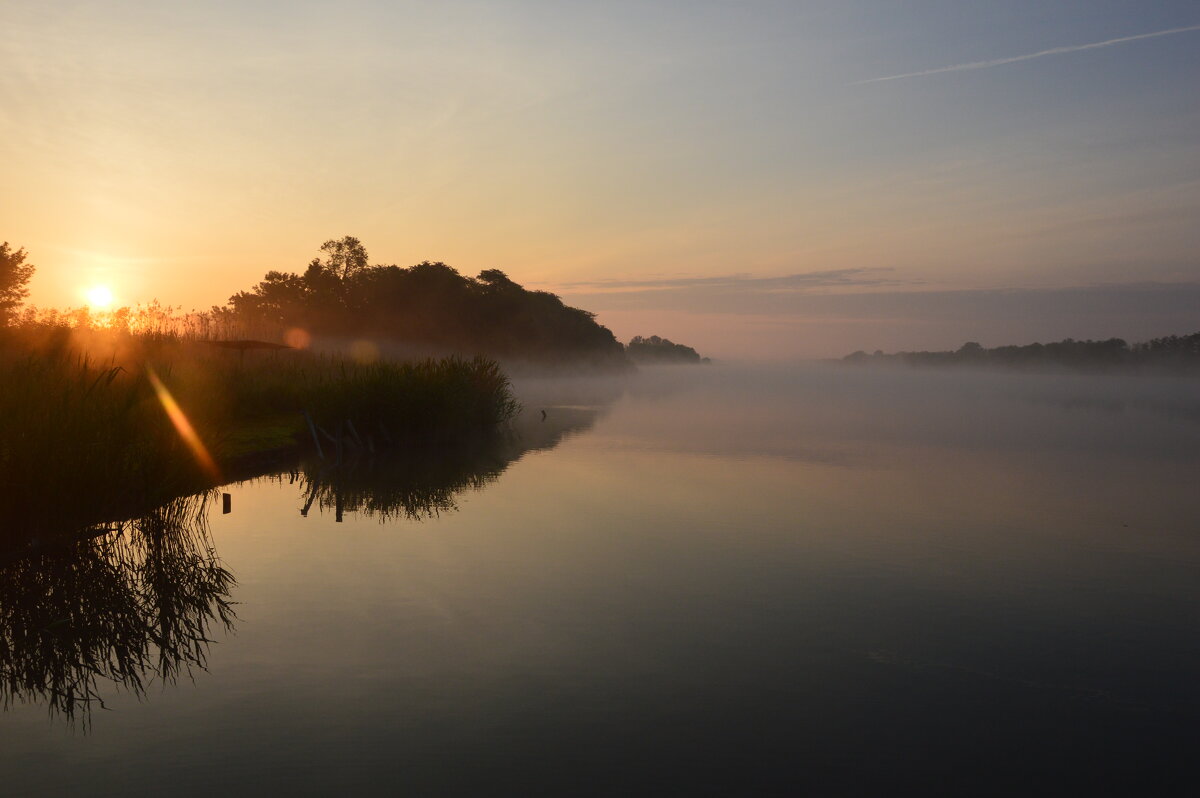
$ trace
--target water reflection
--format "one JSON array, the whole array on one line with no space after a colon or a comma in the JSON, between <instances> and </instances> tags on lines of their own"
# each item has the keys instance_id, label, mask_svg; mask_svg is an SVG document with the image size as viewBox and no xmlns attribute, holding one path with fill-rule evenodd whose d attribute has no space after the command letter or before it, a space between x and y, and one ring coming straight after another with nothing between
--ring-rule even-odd
<instances>
[{"instance_id":1,"label":"water reflection","mask_svg":"<svg viewBox=\"0 0 1200 798\"><path fill-rule=\"evenodd\" d=\"M499 450L412 452L415 462L362 460L337 473L312 467L230 488L232 514L209 513L217 550L237 576L238 638L214 646L198 683L114 713L93 712L95 732L85 742L45 721L44 694L27 694L0 722L7 793L128 794L166 783L179 795L239 794L267 783L282 794L554 795L585 794L1190 794L1200 697L1195 616L1200 604L1200 544L1194 462L1200 426L1150 408L1196 405L1197 388L1163 383L804 369L792 372L718 366L700 372L644 372L594 432L541 456L523 455L591 422L566 383L553 398L522 396L527 416ZM343 513L390 509L400 520L383 525L363 515L334 524L339 494ZM1123 413L1066 405L1072 397L1125 404ZM38 635L61 612L21 623Z\"/></svg>"},{"instance_id":2,"label":"water reflection","mask_svg":"<svg viewBox=\"0 0 1200 798\"><path fill-rule=\"evenodd\" d=\"M93 709L105 707L104 696L119 688L141 697L153 683L170 684L205 668L215 633L231 631L236 618L231 594L237 583L218 556L209 529L209 513L221 493L216 490L175 500L137 519L85 528L75 535L59 535L12 550L0 564L0 689L6 709L16 703L43 703L51 714L88 727ZM268 478L299 485L303 516L311 512L360 512L384 521L399 518L422 520L456 509L457 494L486 486L527 452L552 448L569 435L590 428L600 413L596 408L552 407L544 417L532 412L496 435L432 451L413 451L404 456L359 458L334 467L316 461Z\"/></svg>"},{"instance_id":3,"label":"water reflection","mask_svg":"<svg viewBox=\"0 0 1200 798\"><path fill-rule=\"evenodd\" d=\"M529 452L553 448L570 435L592 428L602 411L596 406L555 406L548 409L527 410L515 424L490 436L433 450L423 450L385 457L363 456L336 466L322 461L308 461L279 478L300 486L302 499L300 514L306 517L314 510L334 514L339 523L347 512L358 512L383 522L397 519L424 520L457 509L456 496L467 489L479 490L497 479L505 469Z\"/></svg>"},{"instance_id":4,"label":"water reflection","mask_svg":"<svg viewBox=\"0 0 1200 798\"><path fill-rule=\"evenodd\" d=\"M230 594L237 582L217 557L208 532L207 515L211 493L178 499L136 520L86 530L83 537L0 565L0 688L6 708L15 702L43 702L52 714L87 723L91 709L104 706L102 693L113 684L140 696L154 680L167 684L205 667L212 631L232 628L235 617Z\"/></svg>"}]
</instances>

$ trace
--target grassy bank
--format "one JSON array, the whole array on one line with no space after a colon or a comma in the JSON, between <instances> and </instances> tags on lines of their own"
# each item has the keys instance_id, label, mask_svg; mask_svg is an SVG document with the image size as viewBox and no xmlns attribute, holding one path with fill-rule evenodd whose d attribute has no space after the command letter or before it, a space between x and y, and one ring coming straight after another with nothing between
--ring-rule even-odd
<instances>
[{"instance_id":1,"label":"grassy bank","mask_svg":"<svg viewBox=\"0 0 1200 798\"><path fill-rule=\"evenodd\" d=\"M0 513L4 537L10 539L122 517L160 501L217 484L238 461L266 451L312 443L303 411L322 429L351 438L351 426L363 448L460 439L507 420L517 409L506 377L491 360L453 358L406 363L363 363L293 350L237 352L167 335L77 335L68 330L8 330L0 332Z\"/></svg>"}]
</instances>

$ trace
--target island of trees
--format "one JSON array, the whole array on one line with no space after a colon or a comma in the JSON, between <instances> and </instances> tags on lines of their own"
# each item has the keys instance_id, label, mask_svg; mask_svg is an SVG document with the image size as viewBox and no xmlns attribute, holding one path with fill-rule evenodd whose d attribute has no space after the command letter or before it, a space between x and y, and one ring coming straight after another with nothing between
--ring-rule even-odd
<instances>
[{"instance_id":1,"label":"island of trees","mask_svg":"<svg viewBox=\"0 0 1200 798\"><path fill-rule=\"evenodd\" d=\"M646 364L686 364L709 363L709 358L702 358L696 350L688 346L674 343L668 339L655 335L647 337L636 336L626 345L626 352L635 363Z\"/></svg>"},{"instance_id":2,"label":"island of trees","mask_svg":"<svg viewBox=\"0 0 1200 798\"><path fill-rule=\"evenodd\" d=\"M566 305L553 293L527 290L496 268L482 271L475 277L465 276L444 263L426 261L406 268L395 265L370 265L367 251L359 239L349 236L325 242L303 273L271 271L254 288L234 294L225 307L212 308L212 322L218 326L276 340L287 329L302 329L310 336L365 338L426 348L429 352L482 354L508 361L621 369L629 365L624 350L611 331L596 322L593 313Z\"/></svg>"},{"instance_id":3,"label":"island of trees","mask_svg":"<svg viewBox=\"0 0 1200 798\"><path fill-rule=\"evenodd\" d=\"M1200 372L1200 332L1184 336L1172 335L1131 344L1120 338L1101 340L1075 340L1070 338L1046 344L1012 345L987 348L976 342L967 342L954 351L929 351L885 353L879 351L869 354L861 350L846 356L842 361L853 364L896 364L914 366L963 366L1047 369L1103 370L1128 369L1163 370Z\"/></svg>"}]
</instances>

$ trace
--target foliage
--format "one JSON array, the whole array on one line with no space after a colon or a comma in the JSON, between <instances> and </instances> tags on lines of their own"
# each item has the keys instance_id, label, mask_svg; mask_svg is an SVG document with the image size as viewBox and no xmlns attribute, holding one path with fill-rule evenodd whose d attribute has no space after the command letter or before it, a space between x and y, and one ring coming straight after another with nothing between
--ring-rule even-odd
<instances>
[{"instance_id":1,"label":"foliage","mask_svg":"<svg viewBox=\"0 0 1200 798\"><path fill-rule=\"evenodd\" d=\"M368 253L359 239L351 236L346 236L341 239L326 241L319 249L326 254L325 260L315 259L310 263L310 268L326 273L344 285L368 267Z\"/></svg>"},{"instance_id":2,"label":"foliage","mask_svg":"<svg viewBox=\"0 0 1200 798\"><path fill-rule=\"evenodd\" d=\"M212 317L248 329L279 332L291 328L302 328L315 335L380 338L426 345L440 350L548 362L580 362L595 365L622 366L626 363L623 348L608 329L596 323L593 313L567 306L553 293L526 290L498 269L483 270L476 278L465 277L444 263L426 261L405 269L392 265L368 266L366 249L353 236L323 244L324 258L314 259L303 274L271 271L253 289L232 295L226 308L213 308Z\"/></svg>"},{"instance_id":3,"label":"foliage","mask_svg":"<svg viewBox=\"0 0 1200 798\"><path fill-rule=\"evenodd\" d=\"M702 359L695 349L681 344L676 344L667 339L655 335L647 338L636 336L627 344L626 349L631 359L639 363L694 363L709 362L706 358Z\"/></svg>"},{"instance_id":4,"label":"foliage","mask_svg":"<svg viewBox=\"0 0 1200 798\"><path fill-rule=\"evenodd\" d=\"M6 519L5 534L25 536L42 531L32 517L54 526L57 519L70 519L81 497L94 497L98 518L75 518L79 525L119 512L128 496L180 492L200 485L200 475L180 438L175 434L144 377L112 361L98 362L88 355L70 349L64 340L51 340L47 346L27 347L15 344L11 332L0 348L0 418L4 419L6 434L0 438L0 515Z\"/></svg>"},{"instance_id":5,"label":"foliage","mask_svg":"<svg viewBox=\"0 0 1200 798\"><path fill-rule=\"evenodd\" d=\"M213 484L215 477L168 417L163 396L155 391L150 374L156 374L219 467L230 462L237 431L261 423L276 426L282 414L297 433L306 429L300 412L306 410L327 429L348 420L368 435L386 424L387 434L398 442L462 437L504 421L517 411L508 381L495 363L484 358L432 360L409 363L363 363L301 350L235 352L167 333L134 335L124 332L35 325L0 329L0 411L7 433L0 437L0 516L6 519L5 535L27 538L45 529L63 529L134 514L138 509Z\"/></svg>"},{"instance_id":6,"label":"foliage","mask_svg":"<svg viewBox=\"0 0 1200 798\"><path fill-rule=\"evenodd\" d=\"M967 342L956 351L883 353L877 350L872 356L860 350L842 359L850 363L899 363L907 365L963 365L1037 368L1060 367L1091 370L1123 368L1162 368L1192 370L1200 369L1200 332L1185 336L1169 336L1131 345L1119 338L1078 341L1070 338L1048 344L1010 345L987 349L977 342Z\"/></svg>"},{"instance_id":7,"label":"foliage","mask_svg":"<svg viewBox=\"0 0 1200 798\"><path fill-rule=\"evenodd\" d=\"M622 369L630 365L623 346L589 312L566 305L550 292L526 290L498 269L489 269L470 279L443 263L427 261L405 269L392 265L370 265L367 250L356 237L326 241L302 274L271 269L253 289L232 294L226 306L190 313L158 303L101 311L84 307L66 310L29 308L17 312L33 267L24 265L25 250L9 251L5 243L0 260L0 326L15 323L24 328L65 326L83 330L107 329L127 332L177 335L193 339L255 339L278 342L300 333L306 341L315 338L392 342L426 354L486 355L509 360Z\"/></svg>"},{"instance_id":8,"label":"foliage","mask_svg":"<svg viewBox=\"0 0 1200 798\"><path fill-rule=\"evenodd\" d=\"M7 241L0 243L0 325L6 324L14 316L17 309L28 295L27 285L35 271L34 265L26 262L27 254L23 248L13 250Z\"/></svg>"}]
</instances>

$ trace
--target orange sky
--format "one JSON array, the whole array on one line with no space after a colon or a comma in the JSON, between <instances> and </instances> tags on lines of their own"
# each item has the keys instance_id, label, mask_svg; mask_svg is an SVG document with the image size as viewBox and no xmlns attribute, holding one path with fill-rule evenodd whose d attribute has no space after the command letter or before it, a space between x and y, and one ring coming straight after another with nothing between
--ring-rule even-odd
<instances>
[{"instance_id":1,"label":"orange sky","mask_svg":"<svg viewBox=\"0 0 1200 798\"><path fill-rule=\"evenodd\" d=\"M885 3L853 2L816 7L617 3L603 9L535 3L208 4L195 8L140 2L43 4L17 0L0 9L0 138L6 177L0 197L0 238L27 248L38 269L30 300L41 305L79 305L90 287L106 284L122 303L154 298L190 309L220 303L273 269L301 270L325 239L355 234L379 264L442 260L469 274L493 267L594 310L622 337L655 333L699 344L718 355L838 355L851 348L956 345L966 338L1079 328L1075 335L1184 333L1188 317L1145 293L1144 283L1200 283L1200 162L1196 12L1169 2L1152 14L1119 4L1087 17L1030 3L984 4L947 27L939 3L916 3L902 13ZM1132 285L1130 300L1023 320L1018 304L987 319L903 302L906 293L1086 289ZM833 312L814 296L885 292L893 301Z\"/></svg>"}]
</instances>

